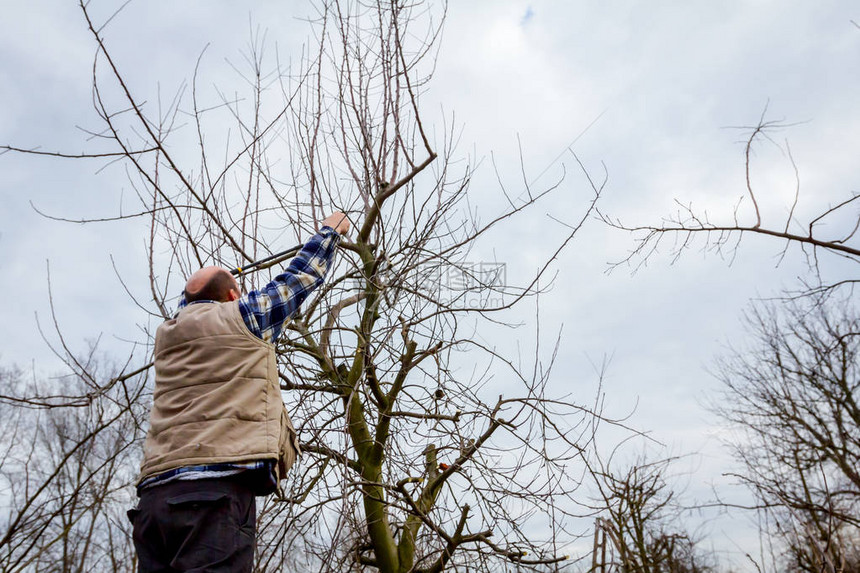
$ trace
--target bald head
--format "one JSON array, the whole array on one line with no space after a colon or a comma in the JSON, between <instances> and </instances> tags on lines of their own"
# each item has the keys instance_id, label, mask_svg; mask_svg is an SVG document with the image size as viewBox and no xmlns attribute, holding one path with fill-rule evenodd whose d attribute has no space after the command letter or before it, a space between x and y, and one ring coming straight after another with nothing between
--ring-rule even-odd
<instances>
[{"instance_id":1,"label":"bald head","mask_svg":"<svg viewBox=\"0 0 860 573\"><path fill-rule=\"evenodd\" d=\"M185 287L185 294L186 302L192 302L200 300L210 300L218 302L228 302L239 298L239 285L227 269L215 266L202 268L191 275L188 280Z\"/></svg>"}]
</instances>

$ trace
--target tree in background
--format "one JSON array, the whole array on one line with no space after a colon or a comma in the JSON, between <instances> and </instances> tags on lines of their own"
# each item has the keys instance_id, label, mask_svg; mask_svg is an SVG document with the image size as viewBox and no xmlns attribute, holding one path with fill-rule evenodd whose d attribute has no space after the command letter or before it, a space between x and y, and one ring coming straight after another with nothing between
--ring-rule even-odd
<instances>
[{"instance_id":1,"label":"tree in background","mask_svg":"<svg viewBox=\"0 0 860 573\"><path fill-rule=\"evenodd\" d=\"M718 413L739 433L732 439L732 450L744 469L736 476L753 491L767 517L771 532L784 539L792 562L802 571L838 571L857 570L856 555L860 538L860 389L860 317L851 299L832 298L791 300L778 306L772 303L755 305L746 320L754 336L751 348L736 348L719 362L718 375L724 386L724 395L716 407Z\"/></svg>"},{"instance_id":2,"label":"tree in background","mask_svg":"<svg viewBox=\"0 0 860 573\"><path fill-rule=\"evenodd\" d=\"M639 266L656 253L667 240L672 241L671 254L676 259L693 246L733 259L745 236L776 238L782 245L779 261L799 250L809 271L799 279L799 287L776 301L755 304L746 322L753 339L752 349L736 348L720 361L717 374L726 392L714 410L739 431L728 444L742 468L734 475L754 492L759 502L753 509L763 511L762 532L782 540L782 547L772 547L776 571L790 566L805 571L854 571L858 535L857 476L858 395L857 314L852 300L860 254L860 215L856 209L860 195L854 190L835 203L820 204L801 219L798 207L801 194L800 174L788 143L778 145L773 135L789 124L765 119L765 113L750 130L744 149L745 193L736 203L730 220L718 220L678 199L679 210L658 224L629 225L603 213L599 217L610 226L633 233L638 243L624 262ZM753 161L758 144L775 144L789 163L795 182L791 202L766 211L766 192L756 186Z\"/></svg>"},{"instance_id":3,"label":"tree in background","mask_svg":"<svg viewBox=\"0 0 860 573\"><path fill-rule=\"evenodd\" d=\"M125 512L131 500L129 487L135 476L143 434L141 423L146 414L142 398L146 377L140 371L116 374L121 368L95 353L78 359L64 354L70 374L54 379L30 379L17 369L0 370L0 414L2 453L0 460L0 492L4 501L0 525L0 567L4 571L79 571L88 569L127 570L134 565L134 553Z\"/></svg>"},{"instance_id":4,"label":"tree in background","mask_svg":"<svg viewBox=\"0 0 860 573\"><path fill-rule=\"evenodd\" d=\"M856 570L858 512L857 449L857 313L852 301L860 262L860 192L847 190L831 203L815 199L808 206L802 200L801 172L787 140L778 143L777 134L792 124L767 119L767 108L748 130L744 148L744 188L727 217L713 216L682 198L675 200L678 210L657 223L629 224L602 212L599 217L608 225L631 233L637 243L620 265L640 266L666 245L675 260L693 246L733 260L745 237L763 237L780 245L778 263L797 254L806 261L807 272L798 278L798 285L776 302L755 304L747 322L754 343L750 349L735 348L721 361L717 373L725 392L715 410L739 431L728 444L741 466L736 476L753 491L760 503L753 508L765 513L761 521L764 535L776 535L784 544L774 548L775 570L836 571ZM763 145L774 145L785 159L794 181L790 189L763 189L757 179L756 151ZM774 198L791 197L784 204Z\"/></svg>"},{"instance_id":5,"label":"tree in background","mask_svg":"<svg viewBox=\"0 0 860 573\"><path fill-rule=\"evenodd\" d=\"M678 493L672 486L671 468L678 458L650 460L644 455L618 470L612 459L621 451L616 449L606 463L597 458L590 466L596 482L598 496L593 508L601 516L596 519L591 572L599 573L704 573L717 570L713 558L701 549L699 540L684 528L684 509L679 502Z\"/></svg>"},{"instance_id":6,"label":"tree in background","mask_svg":"<svg viewBox=\"0 0 860 573\"><path fill-rule=\"evenodd\" d=\"M219 90L213 101L201 92L197 76L170 101L138 96L107 46L110 27L94 21L90 3L80 6L97 46L92 98L101 124L92 130L98 150L77 157L120 161L126 166L139 204L134 214L126 210L115 217L132 225L147 220L148 299L139 301L157 321L168 317L187 274L206 264L242 265L273 254L309 235L327 210L348 212L356 232L341 244L342 255L326 284L290 324L292 335L277 348L285 397L297 423L304 456L290 474L285 497L268 499L259 512L258 571L305 570L439 571L456 567L491 571L511 562L520 570L558 567L578 533L569 528L586 465L582 463L602 416L587 404L548 389L554 355L514 356L485 343L476 330L504 324L505 312L536 295L545 272L593 211L601 186L588 180L590 202L581 213L556 216L569 225L569 234L546 250L536 272L507 273L504 264L481 253L481 240L522 212L544 202L561 184L512 196L501 190L496 213L482 221L467 200L472 167L454 160L456 137L450 124L430 130L418 105L430 81L444 17L445 4L386 2L370 4L345 0L319 2L312 22L313 42L294 67L270 66L263 36L253 37L243 95ZM103 550L124 531L118 522L96 539ZM122 402L127 410L147 406L139 387ZM128 492L129 478L125 474L105 483L106 490ZM261 269L240 279L247 289L268 281ZM111 382L96 384L94 404L102 404L105 388L126 388ZM97 380L87 368L81 369L84 380Z\"/></svg>"}]
</instances>

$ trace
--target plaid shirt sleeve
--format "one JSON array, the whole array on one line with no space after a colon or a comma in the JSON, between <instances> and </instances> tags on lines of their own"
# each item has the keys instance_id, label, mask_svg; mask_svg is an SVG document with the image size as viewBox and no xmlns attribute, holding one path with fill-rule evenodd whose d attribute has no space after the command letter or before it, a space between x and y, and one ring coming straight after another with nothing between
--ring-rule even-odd
<instances>
[{"instance_id":1,"label":"plaid shirt sleeve","mask_svg":"<svg viewBox=\"0 0 860 573\"><path fill-rule=\"evenodd\" d=\"M332 227L324 227L309 240L285 270L260 290L251 291L239 299L239 307L245 323L253 334L267 342L273 343L277 341L282 332L284 323L296 313L302 303L312 291L321 285L333 261L335 251L341 237Z\"/></svg>"}]
</instances>

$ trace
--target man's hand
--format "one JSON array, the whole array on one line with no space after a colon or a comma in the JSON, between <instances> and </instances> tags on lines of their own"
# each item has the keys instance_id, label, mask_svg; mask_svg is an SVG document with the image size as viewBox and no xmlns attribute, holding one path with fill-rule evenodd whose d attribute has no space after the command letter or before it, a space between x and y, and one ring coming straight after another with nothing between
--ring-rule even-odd
<instances>
[{"instance_id":1,"label":"man's hand","mask_svg":"<svg viewBox=\"0 0 860 573\"><path fill-rule=\"evenodd\" d=\"M341 235L346 235L349 231L350 227L350 223L346 215L342 212L336 211L324 219L323 226L328 226L332 228Z\"/></svg>"}]
</instances>

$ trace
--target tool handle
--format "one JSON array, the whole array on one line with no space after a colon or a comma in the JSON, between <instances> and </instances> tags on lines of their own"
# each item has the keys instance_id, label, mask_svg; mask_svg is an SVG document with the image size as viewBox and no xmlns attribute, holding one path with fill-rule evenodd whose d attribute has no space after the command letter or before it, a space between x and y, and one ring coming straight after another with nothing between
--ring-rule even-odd
<instances>
[{"instance_id":1,"label":"tool handle","mask_svg":"<svg viewBox=\"0 0 860 573\"><path fill-rule=\"evenodd\" d=\"M293 256L299 252L304 245L300 244L291 248L245 265L236 267L229 272L235 276L240 276L255 270L259 270L262 268L268 268L261 265L271 262L274 264L286 258Z\"/></svg>"}]
</instances>

